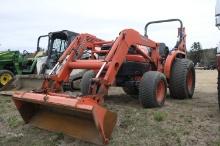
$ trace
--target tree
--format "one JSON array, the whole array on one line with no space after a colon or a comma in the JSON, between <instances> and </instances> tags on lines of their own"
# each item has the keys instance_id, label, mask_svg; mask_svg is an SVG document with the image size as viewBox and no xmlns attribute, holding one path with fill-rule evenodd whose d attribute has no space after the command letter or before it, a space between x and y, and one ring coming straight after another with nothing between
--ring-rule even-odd
<instances>
[{"instance_id":1,"label":"tree","mask_svg":"<svg viewBox=\"0 0 220 146\"><path fill-rule=\"evenodd\" d=\"M200 42L194 42L191 47L191 49L188 56L190 60L191 59L195 65L198 63L200 63L202 56L202 47Z\"/></svg>"}]
</instances>

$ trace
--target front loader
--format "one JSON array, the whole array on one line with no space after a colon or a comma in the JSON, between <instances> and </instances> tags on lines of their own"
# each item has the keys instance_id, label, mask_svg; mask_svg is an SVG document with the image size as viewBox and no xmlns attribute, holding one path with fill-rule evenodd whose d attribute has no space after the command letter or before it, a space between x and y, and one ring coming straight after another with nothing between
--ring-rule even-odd
<instances>
[{"instance_id":1,"label":"front loader","mask_svg":"<svg viewBox=\"0 0 220 146\"><path fill-rule=\"evenodd\" d=\"M167 87L169 87L171 97L178 99L192 98L194 92L195 82L195 70L192 61L186 59L185 33L185 29L182 24L182 21L178 19L168 19L170 20L155 21L148 23L145 28L145 36L132 29L126 29L121 32L114 42L107 42L94 39L96 37L86 37L87 44L83 43L85 36L82 34L77 36L61 57L48 78L44 80L41 88L26 92L16 92L13 96L13 100L22 117L26 123L30 123L38 127L52 131L61 132L76 138L98 144L107 144L109 140L117 119L116 113L110 111L101 106L104 101L104 97L108 92L109 86L117 86L122 87L129 94L133 94L138 95L140 103L144 108L162 107L164 104L167 92ZM156 23L171 22L176 21L180 23L180 27L178 30L178 40L174 48L169 50L165 43L158 43L148 38L147 33L148 25ZM75 69L84 69L88 70L83 76L81 83L81 94L76 96L69 95L62 92L62 83L68 80L71 71ZM85 47L91 49L91 56L97 56L84 61L77 56L81 54Z\"/></svg>"}]
</instances>

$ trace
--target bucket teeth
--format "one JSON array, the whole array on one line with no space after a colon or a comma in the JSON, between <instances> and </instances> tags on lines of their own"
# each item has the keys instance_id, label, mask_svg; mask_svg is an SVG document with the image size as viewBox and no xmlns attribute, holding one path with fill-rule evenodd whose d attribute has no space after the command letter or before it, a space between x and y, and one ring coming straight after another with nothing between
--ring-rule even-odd
<instances>
[{"instance_id":1,"label":"bucket teeth","mask_svg":"<svg viewBox=\"0 0 220 146\"><path fill-rule=\"evenodd\" d=\"M114 127L116 123L117 117L116 113L114 113L102 107L96 102L92 99L88 97L82 99L80 98L73 98L60 96L40 94L36 93L26 92L16 92L13 96L13 100L23 119L27 123L29 123L37 127L51 131L57 132L61 132L67 135L86 141L101 145L109 143L108 142Z\"/></svg>"}]
</instances>

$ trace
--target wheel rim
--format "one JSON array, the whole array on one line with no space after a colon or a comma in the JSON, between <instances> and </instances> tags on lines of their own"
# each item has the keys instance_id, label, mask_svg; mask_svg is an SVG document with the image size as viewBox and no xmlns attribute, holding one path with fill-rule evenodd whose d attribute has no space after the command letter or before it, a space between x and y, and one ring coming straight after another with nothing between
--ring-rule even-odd
<instances>
[{"instance_id":1,"label":"wheel rim","mask_svg":"<svg viewBox=\"0 0 220 146\"><path fill-rule=\"evenodd\" d=\"M187 77L187 85L188 91L191 91L193 86L193 74L191 70L189 72L188 70Z\"/></svg>"},{"instance_id":2,"label":"wheel rim","mask_svg":"<svg viewBox=\"0 0 220 146\"><path fill-rule=\"evenodd\" d=\"M8 73L3 73L0 77L0 82L2 85L6 85L12 78L12 75Z\"/></svg>"},{"instance_id":3,"label":"wheel rim","mask_svg":"<svg viewBox=\"0 0 220 146\"><path fill-rule=\"evenodd\" d=\"M158 103L161 103L163 100L165 96L165 84L163 80L162 80L157 84L156 93L156 99Z\"/></svg>"}]
</instances>

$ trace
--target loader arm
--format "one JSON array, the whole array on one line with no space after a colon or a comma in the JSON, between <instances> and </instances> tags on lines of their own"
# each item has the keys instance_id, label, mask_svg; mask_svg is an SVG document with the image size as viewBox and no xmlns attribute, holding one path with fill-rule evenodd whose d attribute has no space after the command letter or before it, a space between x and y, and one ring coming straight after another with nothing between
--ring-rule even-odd
<instances>
[{"instance_id":1,"label":"loader arm","mask_svg":"<svg viewBox=\"0 0 220 146\"><path fill-rule=\"evenodd\" d=\"M94 50L95 46L95 43L106 43L106 41L104 41L95 37L95 36L88 34L80 34L73 40L69 46L64 52L59 59L58 62L52 70L50 80L46 79L43 84L43 89L47 89L48 90L49 88L53 90L54 91L59 91L61 87L62 82L64 81L68 81L73 68L70 68L69 63L71 62L75 62L75 61L80 59L86 49ZM54 87L49 87L50 84L47 83L51 81L52 80L54 81L53 86Z\"/></svg>"},{"instance_id":2,"label":"loader arm","mask_svg":"<svg viewBox=\"0 0 220 146\"><path fill-rule=\"evenodd\" d=\"M114 81L116 75L119 69L126 58L126 56L128 53L129 48L133 45L140 45L149 47L156 51L157 48L157 43L139 34L140 33L136 31L131 29L126 29L128 30L123 30L120 34L113 45L111 50L107 56L105 60L107 62L111 62L111 64L110 64L103 80L106 85L111 85ZM152 55L151 56L153 62L157 67L157 60L159 60L159 55L155 53L155 51L152 51ZM140 48L135 48L138 49Z\"/></svg>"},{"instance_id":3,"label":"loader arm","mask_svg":"<svg viewBox=\"0 0 220 146\"><path fill-rule=\"evenodd\" d=\"M103 41L99 39L97 39L93 36L87 34L83 34L75 38L71 44L66 50L60 58L58 64L55 68L58 68L63 62L62 68L58 71L59 72L50 78L55 81L52 87L48 87L50 80L46 79L43 85L43 89L47 92L59 92L62 82L69 79L70 72L74 69L92 69L98 71L96 78L93 79L90 90L89 94L93 96L97 103L103 102L103 96L106 95L109 86L113 84L116 76L122 64L126 60L126 56L129 56L128 51L131 46L135 46L139 45L148 47L152 49L151 55L145 54L138 46L134 48L139 52L138 56L143 58L145 61L150 62L160 69L159 64L160 57L158 53L158 44L155 42L143 36L136 31L132 29L127 29L123 30L114 42L110 50L104 60L88 59L90 60L79 60L80 57L85 49L86 48L90 48L94 51L95 44L102 45L110 42ZM106 72L104 76L100 78L100 75L105 68ZM87 39L87 41L83 40Z\"/></svg>"},{"instance_id":4,"label":"loader arm","mask_svg":"<svg viewBox=\"0 0 220 146\"><path fill-rule=\"evenodd\" d=\"M116 76L122 64L126 59L127 54L128 56L128 51L131 46L141 45L143 46L150 47L152 50L151 57L146 54L144 54L138 47L135 47L137 51L138 52L142 52L140 55L141 56L147 61L152 63L156 66L158 66L160 57L158 53L157 54L158 48L158 44L155 42L143 36L136 31L132 29L127 29L122 31L113 44L111 49L110 51L104 60L102 65L100 65L100 69L98 74L95 79L94 79L90 89L90 94L95 96L94 98L99 102L103 102L103 98L107 93L109 86L111 86L114 82L116 78ZM106 68L107 69L105 74L103 78L100 78L99 76L104 68Z\"/></svg>"}]
</instances>

